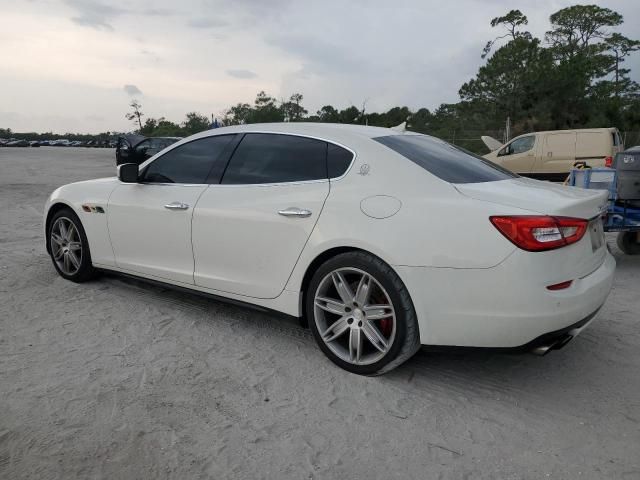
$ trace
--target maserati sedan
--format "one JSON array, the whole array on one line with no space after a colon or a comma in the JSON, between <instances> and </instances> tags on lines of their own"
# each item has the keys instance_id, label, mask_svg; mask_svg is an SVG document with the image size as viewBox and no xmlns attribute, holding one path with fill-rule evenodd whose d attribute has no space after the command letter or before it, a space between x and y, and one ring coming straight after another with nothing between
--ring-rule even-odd
<instances>
[{"instance_id":1,"label":"maserati sedan","mask_svg":"<svg viewBox=\"0 0 640 480\"><path fill-rule=\"evenodd\" d=\"M607 192L583 190L522 178L484 159L435 138L419 134L364 126L303 123L227 126L182 139L140 164L120 164L117 176L60 186L47 200L44 219L46 246L57 272L66 279L82 283L105 269L301 318L309 326L320 348L332 362L351 372L368 375L384 373L410 358L422 345L487 347L529 350L540 354L561 346L580 332L595 316L609 293L616 264L605 244L601 220Z\"/></svg>"}]
</instances>

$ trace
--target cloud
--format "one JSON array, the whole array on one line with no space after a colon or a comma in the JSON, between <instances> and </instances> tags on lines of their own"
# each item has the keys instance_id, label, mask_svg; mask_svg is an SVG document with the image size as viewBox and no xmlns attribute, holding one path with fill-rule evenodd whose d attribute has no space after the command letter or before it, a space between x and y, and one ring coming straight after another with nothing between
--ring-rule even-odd
<instances>
[{"instance_id":1,"label":"cloud","mask_svg":"<svg viewBox=\"0 0 640 480\"><path fill-rule=\"evenodd\" d=\"M126 84L123 88L126 93L131 96L139 95L143 95L142 91L135 85L130 84Z\"/></svg>"},{"instance_id":2,"label":"cloud","mask_svg":"<svg viewBox=\"0 0 640 480\"><path fill-rule=\"evenodd\" d=\"M229 76L240 79L252 79L257 77L258 75L256 73L249 70L241 69L230 69L225 72L229 75Z\"/></svg>"},{"instance_id":3,"label":"cloud","mask_svg":"<svg viewBox=\"0 0 640 480\"><path fill-rule=\"evenodd\" d=\"M328 72L355 73L363 74L375 70L374 65L360 57L356 51L332 44L322 38L303 34L286 34L267 35L266 42L302 60L304 73L326 74Z\"/></svg>"},{"instance_id":4,"label":"cloud","mask_svg":"<svg viewBox=\"0 0 640 480\"><path fill-rule=\"evenodd\" d=\"M67 0L67 4L77 10L78 15L71 18L73 22L79 25L99 29L108 30L112 31L113 27L110 22L113 18L129 12L127 10L94 0Z\"/></svg>"},{"instance_id":5,"label":"cloud","mask_svg":"<svg viewBox=\"0 0 640 480\"><path fill-rule=\"evenodd\" d=\"M194 18L189 20L188 25L190 27L200 29L212 29L224 27L230 25L226 21L214 18L208 18L205 17L201 18Z\"/></svg>"}]
</instances>

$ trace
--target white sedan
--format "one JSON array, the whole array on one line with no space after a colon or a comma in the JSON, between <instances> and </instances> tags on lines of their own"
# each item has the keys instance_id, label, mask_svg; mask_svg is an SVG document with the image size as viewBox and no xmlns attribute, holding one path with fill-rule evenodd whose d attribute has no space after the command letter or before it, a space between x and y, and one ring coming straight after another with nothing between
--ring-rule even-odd
<instances>
[{"instance_id":1,"label":"white sedan","mask_svg":"<svg viewBox=\"0 0 640 480\"><path fill-rule=\"evenodd\" d=\"M615 266L604 240L601 217L607 192L581 190L518 177L490 162L433 137L381 128L332 124L290 123L226 127L198 134L174 144L140 165L121 164L117 177L67 184L52 193L45 207L46 247L59 274L70 281L83 282L101 270L119 272L306 319L321 350L337 365L357 374L378 374L394 368L412 356L421 345L521 348L542 353L565 344L592 320L610 292Z\"/></svg>"}]
</instances>

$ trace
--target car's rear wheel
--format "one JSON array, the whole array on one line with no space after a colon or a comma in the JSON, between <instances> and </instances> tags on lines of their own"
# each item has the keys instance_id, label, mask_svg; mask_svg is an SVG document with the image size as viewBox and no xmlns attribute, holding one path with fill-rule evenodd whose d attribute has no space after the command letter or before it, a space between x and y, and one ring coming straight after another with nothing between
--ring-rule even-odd
<instances>
[{"instance_id":1,"label":"car's rear wheel","mask_svg":"<svg viewBox=\"0 0 640 480\"><path fill-rule=\"evenodd\" d=\"M95 276L95 270L92 265L87 237L80 221L76 214L70 208L64 208L55 213L48 226L48 234L49 250L54 266L60 275L64 278L78 283L86 281Z\"/></svg>"},{"instance_id":2,"label":"car's rear wheel","mask_svg":"<svg viewBox=\"0 0 640 480\"><path fill-rule=\"evenodd\" d=\"M396 273L380 259L364 252L348 252L332 258L326 262L315 272L306 294L306 315L315 339L322 351L337 365L351 372L364 375L381 374L394 368L410 358L420 347L416 315L408 291Z\"/></svg>"},{"instance_id":3,"label":"car's rear wheel","mask_svg":"<svg viewBox=\"0 0 640 480\"><path fill-rule=\"evenodd\" d=\"M625 254L630 255L636 255L640 254L640 232L619 232L617 238L617 245Z\"/></svg>"}]
</instances>

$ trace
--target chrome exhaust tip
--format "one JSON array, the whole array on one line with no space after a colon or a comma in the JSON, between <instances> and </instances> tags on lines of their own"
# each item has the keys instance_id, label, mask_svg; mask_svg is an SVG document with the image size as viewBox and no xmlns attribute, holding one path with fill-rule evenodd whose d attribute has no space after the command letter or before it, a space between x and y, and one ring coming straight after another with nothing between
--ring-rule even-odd
<instances>
[{"instance_id":1,"label":"chrome exhaust tip","mask_svg":"<svg viewBox=\"0 0 640 480\"><path fill-rule=\"evenodd\" d=\"M569 334L567 334L551 342L536 346L530 352L535 355L539 356L543 356L547 354L552 350L556 350L560 349L565 346L568 342L572 340L574 336Z\"/></svg>"},{"instance_id":2,"label":"chrome exhaust tip","mask_svg":"<svg viewBox=\"0 0 640 480\"><path fill-rule=\"evenodd\" d=\"M543 356L547 354L551 349L551 345L543 345L534 348L529 352L531 353L538 356Z\"/></svg>"}]
</instances>

